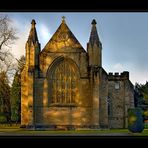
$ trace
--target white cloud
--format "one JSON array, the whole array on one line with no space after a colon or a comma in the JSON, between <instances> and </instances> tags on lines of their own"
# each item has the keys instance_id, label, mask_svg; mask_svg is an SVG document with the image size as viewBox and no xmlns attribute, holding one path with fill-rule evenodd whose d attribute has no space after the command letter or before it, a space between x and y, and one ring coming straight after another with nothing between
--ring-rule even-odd
<instances>
[{"instance_id":1,"label":"white cloud","mask_svg":"<svg viewBox=\"0 0 148 148\"><path fill-rule=\"evenodd\" d=\"M147 83L145 82L148 81L148 70L143 71L133 70L135 71L131 71L130 74L130 79L133 84L135 84L137 82L143 84Z\"/></svg>"},{"instance_id":2,"label":"white cloud","mask_svg":"<svg viewBox=\"0 0 148 148\"><path fill-rule=\"evenodd\" d=\"M38 29L39 27L38 32L39 41L41 44L42 49L43 48L47 42L48 42L51 37L51 33L49 31L48 27L46 25L42 23L43 24L39 24Z\"/></svg>"},{"instance_id":3,"label":"white cloud","mask_svg":"<svg viewBox=\"0 0 148 148\"><path fill-rule=\"evenodd\" d=\"M124 71L125 70L123 65L120 63L116 63L118 64L113 65L113 71L120 72Z\"/></svg>"},{"instance_id":4,"label":"white cloud","mask_svg":"<svg viewBox=\"0 0 148 148\"><path fill-rule=\"evenodd\" d=\"M17 36L20 38L14 42L16 43L12 46L12 54L13 54L15 58L20 58L21 55L25 55L25 44L28 38L29 33L31 25L29 21L27 24L23 24L23 22L20 22L15 19L12 20L12 24L16 29L17 27L17 33L18 31ZM45 24L41 23L43 24L40 24L36 25L37 32L39 41L41 44L41 49L42 49L51 37L51 35L48 28Z\"/></svg>"},{"instance_id":5,"label":"white cloud","mask_svg":"<svg viewBox=\"0 0 148 148\"><path fill-rule=\"evenodd\" d=\"M19 21L13 19L13 26L17 28L17 33L18 31L17 36L20 38L16 40L14 45L12 47L12 54L13 54L15 58L20 58L21 55L25 55L25 44L27 40L29 34L30 28L30 24L24 24L20 22L17 22Z\"/></svg>"}]
</instances>

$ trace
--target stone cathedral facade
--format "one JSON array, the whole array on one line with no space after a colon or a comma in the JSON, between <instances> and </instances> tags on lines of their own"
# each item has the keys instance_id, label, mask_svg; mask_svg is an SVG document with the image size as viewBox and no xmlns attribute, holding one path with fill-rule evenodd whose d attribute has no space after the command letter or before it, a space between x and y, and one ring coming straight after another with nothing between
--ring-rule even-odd
<instances>
[{"instance_id":1,"label":"stone cathedral facade","mask_svg":"<svg viewBox=\"0 0 148 148\"><path fill-rule=\"evenodd\" d=\"M87 44L87 50L84 49L66 24L64 17L59 27L46 45L42 50L37 36L35 19L31 23L31 28L28 39L26 43L26 61L25 66L21 74L21 125L35 127L40 126L50 128L56 128L60 127L71 128L127 128L127 110L134 107L134 95L133 86L129 79L129 72L125 71L120 74L118 73L107 73L102 66L102 46L97 31L96 24L97 24L95 20L92 21L91 31L89 40Z\"/></svg>"}]
</instances>

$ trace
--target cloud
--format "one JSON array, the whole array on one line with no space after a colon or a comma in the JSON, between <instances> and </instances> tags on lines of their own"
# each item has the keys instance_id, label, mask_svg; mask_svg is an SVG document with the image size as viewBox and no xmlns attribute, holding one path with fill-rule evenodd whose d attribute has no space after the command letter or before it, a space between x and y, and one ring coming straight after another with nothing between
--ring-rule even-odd
<instances>
[{"instance_id":1,"label":"cloud","mask_svg":"<svg viewBox=\"0 0 148 148\"><path fill-rule=\"evenodd\" d=\"M110 52L106 59L104 60L105 66L103 66L107 72L118 72L129 71L130 77L131 82L134 84L136 82L144 84L146 81L147 80L148 82L148 74L147 65L143 59L146 59L147 54L148 50L144 50L146 51L142 53L140 49L136 55L135 54L136 50L134 53L132 51L132 55L134 55L134 56L129 56L129 52L127 57L122 53L120 53L120 56L115 57L111 57L114 55L116 56L116 54L114 52ZM18 30L18 36L19 38L12 47L12 52L15 57L18 58L22 55L25 55L25 44L27 40L29 33L31 25L29 21L25 21L24 19L20 21L16 19L13 19L13 26L17 28ZM41 22L37 23L36 27L38 35L39 42L41 43L41 50L49 40L51 37L50 28L44 23L39 23ZM106 45L104 40L105 51L109 51L106 49L111 48L106 46ZM115 61L114 60L111 59L117 59L119 62L114 63L116 64L111 64ZM141 54L143 53L144 55L145 56L140 55L140 52ZM110 54L112 53L114 53L113 55ZM84 45L85 45L84 41L83 44Z\"/></svg>"},{"instance_id":2,"label":"cloud","mask_svg":"<svg viewBox=\"0 0 148 148\"><path fill-rule=\"evenodd\" d=\"M121 72L125 70L123 65L120 63L116 63L118 64L113 65L113 71Z\"/></svg>"},{"instance_id":3,"label":"cloud","mask_svg":"<svg viewBox=\"0 0 148 148\"><path fill-rule=\"evenodd\" d=\"M44 24L42 23L38 25L39 30L38 28L38 34L39 42L41 43L41 47L43 48L47 42L48 42L51 37L51 32L50 34L49 28Z\"/></svg>"},{"instance_id":4,"label":"cloud","mask_svg":"<svg viewBox=\"0 0 148 148\"><path fill-rule=\"evenodd\" d=\"M13 54L15 58L20 58L21 55L25 55L25 45L29 35L31 25L29 21L28 23L24 25L23 22L20 22L14 19L13 20L13 25L16 29L17 27L18 33L17 35L19 38L12 47L12 54ZM41 49L43 48L48 41L50 39L51 35L48 28L45 24L41 23L43 24L38 24L36 27L38 37L39 41L41 44Z\"/></svg>"},{"instance_id":5,"label":"cloud","mask_svg":"<svg viewBox=\"0 0 148 148\"><path fill-rule=\"evenodd\" d=\"M145 84L146 82L147 80L148 82L148 70L143 71L133 70L135 71L131 71L130 74L130 79L133 84L137 83L136 82L141 84Z\"/></svg>"},{"instance_id":6,"label":"cloud","mask_svg":"<svg viewBox=\"0 0 148 148\"><path fill-rule=\"evenodd\" d=\"M30 24L25 24L25 25L22 23L14 19L11 21L13 21L13 25L17 30L18 34L17 32L17 35L19 39L16 40L14 45L12 47L12 54L13 54L15 58L20 58L20 56L25 55L25 44L27 40L29 34L30 28Z\"/></svg>"}]
</instances>

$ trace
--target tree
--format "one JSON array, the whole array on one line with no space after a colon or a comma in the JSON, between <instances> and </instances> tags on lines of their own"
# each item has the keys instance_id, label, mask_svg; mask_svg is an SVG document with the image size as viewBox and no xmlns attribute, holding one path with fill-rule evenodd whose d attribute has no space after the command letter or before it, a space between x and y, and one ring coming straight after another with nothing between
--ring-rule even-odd
<instances>
[{"instance_id":1,"label":"tree","mask_svg":"<svg viewBox=\"0 0 148 148\"><path fill-rule=\"evenodd\" d=\"M20 75L24 67L25 63L25 56L23 54L18 61L18 59L16 59L18 63L17 66L17 70Z\"/></svg>"},{"instance_id":2,"label":"tree","mask_svg":"<svg viewBox=\"0 0 148 148\"><path fill-rule=\"evenodd\" d=\"M21 91L20 80L20 74L19 76L18 72L16 72L14 78L11 89L11 120L17 122L21 121L20 120L20 111L21 113L20 108L21 98L20 100L21 93L20 95Z\"/></svg>"},{"instance_id":3,"label":"tree","mask_svg":"<svg viewBox=\"0 0 148 148\"><path fill-rule=\"evenodd\" d=\"M17 59L18 63L17 69L13 80L13 81L11 89L11 119L12 121L17 123L20 122L21 116L21 72L23 69L25 62L25 58L26 57L22 56L21 57L18 61Z\"/></svg>"},{"instance_id":4,"label":"tree","mask_svg":"<svg viewBox=\"0 0 148 148\"><path fill-rule=\"evenodd\" d=\"M5 72L1 72L0 75L0 120L1 120L0 122L6 122L10 121L11 112L10 105L10 87L8 82L8 78Z\"/></svg>"},{"instance_id":5,"label":"tree","mask_svg":"<svg viewBox=\"0 0 148 148\"><path fill-rule=\"evenodd\" d=\"M148 83L147 80L145 84L140 84L136 83L135 88L135 95L134 93L135 97L134 96L135 99L135 107L139 107L143 110L143 114L145 122L147 119L148 121Z\"/></svg>"},{"instance_id":6,"label":"tree","mask_svg":"<svg viewBox=\"0 0 148 148\"><path fill-rule=\"evenodd\" d=\"M143 103L143 95L140 90L141 86L141 85L137 83L135 84L134 95L134 99L135 107L141 106Z\"/></svg>"},{"instance_id":7,"label":"tree","mask_svg":"<svg viewBox=\"0 0 148 148\"><path fill-rule=\"evenodd\" d=\"M13 72L14 75L14 69L13 71L14 65L12 61L14 59L12 53L11 55L11 51L12 43L13 45L16 39L17 41L18 37L16 35L17 32L15 28L13 27L12 26L12 20L6 15L4 15L0 14L0 72L1 72L5 71L8 76L9 74L9 78L12 72Z\"/></svg>"},{"instance_id":8,"label":"tree","mask_svg":"<svg viewBox=\"0 0 148 148\"><path fill-rule=\"evenodd\" d=\"M11 26L11 22L10 18L6 15L0 15L0 59L1 61L5 61L5 60L7 56L10 52L9 50L11 46L9 45L13 44L16 39L17 39L16 34L16 30L12 27Z\"/></svg>"},{"instance_id":9,"label":"tree","mask_svg":"<svg viewBox=\"0 0 148 148\"><path fill-rule=\"evenodd\" d=\"M147 80L145 84L140 86L139 90L143 96L144 100L144 104L148 104L148 83Z\"/></svg>"},{"instance_id":10,"label":"tree","mask_svg":"<svg viewBox=\"0 0 148 148\"><path fill-rule=\"evenodd\" d=\"M4 121L6 122L10 121L11 115L10 98L10 85L9 87L10 82L10 78L12 78L16 70L14 69L15 65L13 63L13 59L14 59L12 54L11 53L11 49L12 45L16 39L18 39L18 37L16 35L17 32L16 31L15 27L12 26L12 20L6 15L4 15L0 14L0 120L4 122Z\"/></svg>"}]
</instances>

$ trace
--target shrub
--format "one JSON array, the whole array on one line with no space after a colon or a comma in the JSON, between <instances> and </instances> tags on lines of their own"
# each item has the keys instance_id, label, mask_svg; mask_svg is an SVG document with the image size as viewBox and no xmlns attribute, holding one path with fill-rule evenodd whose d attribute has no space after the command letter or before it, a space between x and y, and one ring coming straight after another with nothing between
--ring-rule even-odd
<instances>
[{"instance_id":1,"label":"shrub","mask_svg":"<svg viewBox=\"0 0 148 148\"><path fill-rule=\"evenodd\" d=\"M5 116L1 114L0 117L0 123L6 123L7 121L7 120L6 116Z\"/></svg>"},{"instance_id":2,"label":"shrub","mask_svg":"<svg viewBox=\"0 0 148 148\"><path fill-rule=\"evenodd\" d=\"M147 129L148 129L148 121L144 123L144 128Z\"/></svg>"},{"instance_id":3,"label":"shrub","mask_svg":"<svg viewBox=\"0 0 148 148\"><path fill-rule=\"evenodd\" d=\"M144 117L144 120L148 120L148 109L147 109L146 110L145 109L143 113Z\"/></svg>"},{"instance_id":4,"label":"shrub","mask_svg":"<svg viewBox=\"0 0 148 148\"><path fill-rule=\"evenodd\" d=\"M138 133L139 131L139 133L143 131L144 127L143 118L143 113L141 108L135 108L133 109L129 109L128 112L128 127L129 131L133 132L134 133Z\"/></svg>"}]
</instances>

